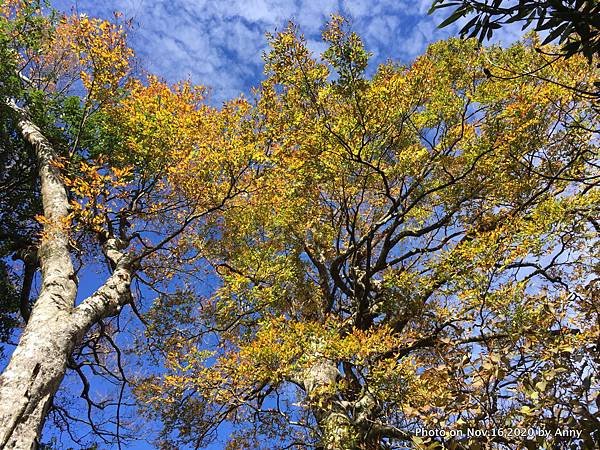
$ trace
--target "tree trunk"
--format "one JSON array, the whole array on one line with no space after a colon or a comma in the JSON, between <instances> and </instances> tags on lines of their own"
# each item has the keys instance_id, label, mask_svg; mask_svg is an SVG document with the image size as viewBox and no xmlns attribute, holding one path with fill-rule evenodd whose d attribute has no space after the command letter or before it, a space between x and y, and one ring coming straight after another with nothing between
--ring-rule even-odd
<instances>
[{"instance_id":1,"label":"tree trunk","mask_svg":"<svg viewBox=\"0 0 600 450\"><path fill-rule=\"evenodd\" d=\"M53 398L65 374L68 358L74 347L74 336L68 324L68 317L58 310L41 312L36 307L21 339L11 358L10 363L0 378L0 449L31 449L36 448L42 427Z\"/></svg>"},{"instance_id":2,"label":"tree trunk","mask_svg":"<svg viewBox=\"0 0 600 450\"><path fill-rule=\"evenodd\" d=\"M130 300L129 292L131 276L128 267L118 267L102 287L78 306L67 308L54 307L53 303L63 303L47 297L47 291L42 286L42 291L34 307L28 323L8 366L0 377L0 449L32 449L36 448L48 409L52 403L52 399L64 377L68 360L75 346L80 343L86 333L98 320L118 313L121 306ZM62 288L54 286L48 290L69 293L69 287Z\"/></svg>"},{"instance_id":3,"label":"tree trunk","mask_svg":"<svg viewBox=\"0 0 600 450\"><path fill-rule=\"evenodd\" d=\"M309 406L315 417L322 436L320 444L317 448L321 450L377 450L382 448L381 439L387 437L405 440L410 439L409 435L398 429L381 424L376 419L377 402L368 391L362 390L352 401L342 400L343 394L339 392L339 379L341 375L334 361L316 358L314 363L294 381L304 386Z\"/></svg>"},{"instance_id":4,"label":"tree trunk","mask_svg":"<svg viewBox=\"0 0 600 450\"><path fill-rule=\"evenodd\" d=\"M65 374L69 356L91 326L100 319L118 313L121 306L129 301L131 273L127 259L119 253L119 242L113 238L108 240L108 252L116 267L115 271L98 291L75 308L77 288L69 247L68 198L66 189L56 164L56 156L52 147L39 128L28 118L27 111L10 101L5 104L18 115L17 128L35 150L38 162L44 217L44 230L38 253L41 270L41 288L25 329L7 367L0 377L0 449L30 450L36 448L46 415L56 392Z\"/></svg>"},{"instance_id":5,"label":"tree trunk","mask_svg":"<svg viewBox=\"0 0 600 450\"><path fill-rule=\"evenodd\" d=\"M356 448L357 437L353 426L343 407L335 398L337 383L340 373L334 362L326 359L317 359L314 364L301 374L301 383L304 387L308 401L322 435L321 443L319 447L324 450L350 450Z\"/></svg>"}]
</instances>

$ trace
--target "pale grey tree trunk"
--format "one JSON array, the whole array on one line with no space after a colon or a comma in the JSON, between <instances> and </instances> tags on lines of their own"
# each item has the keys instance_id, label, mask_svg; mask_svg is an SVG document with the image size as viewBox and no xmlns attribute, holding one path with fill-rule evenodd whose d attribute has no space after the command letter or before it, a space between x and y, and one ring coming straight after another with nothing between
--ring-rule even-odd
<instances>
[{"instance_id":1,"label":"pale grey tree trunk","mask_svg":"<svg viewBox=\"0 0 600 450\"><path fill-rule=\"evenodd\" d=\"M352 402L341 400L337 394L338 382L341 375L334 361L316 356L321 352L317 349L313 363L295 377L293 381L304 387L307 399L307 405L314 415L321 433L321 441L318 448L325 450L354 450L358 448L366 448L373 449L380 448L381 438L392 438L405 441L410 440L410 435L401 430L379 422L376 417L377 401L368 390L362 390Z\"/></svg>"},{"instance_id":2,"label":"pale grey tree trunk","mask_svg":"<svg viewBox=\"0 0 600 450\"><path fill-rule=\"evenodd\" d=\"M317 342L313 349L315 356L313 363L297 375L296 382L304 387L308 405L315 417L322 436L320 446L323 450L350 450L356 448L357 438L356 430L346 412L344 406L336 400L337 381L341 375L334 361L318 356L321 352Z\"/></svg>"},{"instance_id":3,"label":"pale grey tree trunk","mask_svg":"<svg viewBox=\"0 0 600 450\"><path fill-rule=\"evenodd\" d=\"M30 449L35 448L49 407L65 373L68 357L73 349L74 341L70 332L65 325L69 317L57 310L50 314L42 314L34 310L26 329L12 357L9 365L0 378L0 448L11 449Z\"/></svg>"},{"instance_id":4,"label":"pale grey tree trunk","mask_svg":"<svg viewBox=\"0 0 600 450\"><path fill-rule=\"evenodd\" d=\"M334 362L326 359L316 360L303 374L303 382L308 400L322 434L322 447L327 450L343 450L351 448L352 436L352 430L347 417L333 399L335 392L337 379L340 374Z\"/></svg>"},{"instance_id":5,"label":"pale grey tree trunk","mask_svg":"<svg viewBox=\"0 0 600 450\"><path fill-rule=\"evenodd\" d=\"M40 293L31 312L31 316L7 367L0 377L0 449L30 450L36 448L46 415L67 368L67 362L74 348L94 323L101 319L118 313L121 306L129 301L131 274L127 259L119 253L119 242L114 239L108 239L106 252L116 265L116 269L103 286L94 294L75 307L77 288L69 247L68 200L66 188L55 164L56 155L52 147L40 130L27 116L27 112L13 102L5 102L19 117L18 128L22 135L34 148L37 156L45 223L38 254L41 270L41 282Z\"/></svg>"}]
</instances>

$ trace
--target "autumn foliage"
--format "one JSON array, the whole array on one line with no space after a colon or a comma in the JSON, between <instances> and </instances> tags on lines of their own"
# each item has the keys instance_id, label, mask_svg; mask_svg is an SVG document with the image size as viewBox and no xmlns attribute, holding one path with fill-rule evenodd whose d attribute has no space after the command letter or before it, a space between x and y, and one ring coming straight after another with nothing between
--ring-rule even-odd
<instances>
[{"instance_id":1,"label":"autumn foliage","mask_svg":"<svg viewBox=\"0 0 600 450\"><path fill-rule=\"evenodd\" d=\"M126 44L127 23L117 16L114 23L80 16L44 16L32 2L13 0L1 3L2 83L3 119L15 131L25 118L36 123L51 147L42 159L27 142L1 146L48 170L66 198L57 216L38 206L26 219L33 223L27 243L42 259L61 243L73 292L52 324L75 321L64 333L73 333L59 363L81 380L91 428L106 444L121 439L121 422L109 430L94 427L88 378L95 374L126 383L121 353L114 341L122 306L131 305L145 327L137 336L135 395L143 418L158 419L164 426L157 445L163 448L202 447L227 429L227 448L311 448L333 450L407 448L594 448L600 441L598 266L598 109L581 92L587 91L599 74L582 56L548 62L535 34L505 49L454 39L436 43L407 67L391 62L372 68L367 50L342 17L333 16L322 34L328 49L316 57L294 24L269 37L270 50L265 56L265 78L249 100L241 96L215 108L207 100L207 89L185 81L171 85L157 77L135 73L132 50ZM99 257L109 269L106 284L76 305L73 264L97 268ZM545 429L548 435L497 434L507 429ZM68 407L55 400L51 409L69 419ZM446 430L447 436L422 437L419 430ZM24 335L35 332L36 301ZM5 245L0 256L21 255L18 248ZM44 201L41 188L30 179L28 189ZM17 244L14 226L2 241ZM560 430L579 430L577 438L561 436ZM99 352L116 353L114 366ZM487 432L474 438L467 430Z\"/></svg>"},{"instance_id":2,"label":"autumn foliage","mask_svg":"<svg viewBox=\"0 0 600 450\"><path fill-rule=\"evenodd\" d=\"M152 76L135 73L133 53L125 41L129 24L117 15L113 22L76 15L65 15L45 10L42 2L13 0L0 5L0 73L1 144L3 169L12 176L2 178L2 186L9 186L7 199L1 203L2 227L0 231L2 338L14 334L19 342L0 378L0 448L37 448L46 416L53 415L59 428L71 431L73 426L88 427L99 441L108 445L131 437L131 420L123 420L121 406L128 381L116 336L123 330L118 318L125 306L144 306L139 286L169 280L183 265L194 261L185 248L211 227L209 219L240 193L252 157L241 127L248 107L243 100L233 100L221 109L206 105L204 88L183 82L172 86ZM108 380L119 392L112 400L99 400L88 386L98 379ZM95 289L82 299L78 275L82 269L96 270ZM58 389L65 376L80 393L72 395ZM238 156L226 158L225 150L235 148ZM116 419L104 420L104 416L113 414ZM80 446L82 441L71 435Z\"/></svg>"},{"instance_id":3,"label":"autumn foliage","mask_svg":"<svg viewBox=\"0 0 600 450\"><path fill-rule=\"evenodd\" d=\"M203 249L223 282L207 299L190 290L162 298L153 308L150 336L161 336L167 373L146 379L136 390L149 412L165 422L165 440L202 446L225 421L235 427L227 448L467 448L508 447L543 448L571 443L590 449L598 439L597 385L599 322L597 306L597 111L569 87L587 87L596 75L584 59L576 57L547 66L534 36L507 49L479 48L474 41L451 40L434 44L408 68L388 62L368 76L368 52L340 18L333 18L322 36L329 47L319 58L312 56L294 26L272 37L265 68L267 77L258 91L250 118L255 146L264 153L243 204L225 211L217 233ZM492 435L493 429L550 429L550 437ZM456 438L420 438L418 429L456 431ZM570 428L583 431L578 441L557 436L555 431ZM483 70L492 66L507 79L489 79ZM489 438L467 436L467 429L488 430ZM183 309L187 320L172 333ZM511 78L514 68L531 76Z\"/></svg>"}]
</instances>

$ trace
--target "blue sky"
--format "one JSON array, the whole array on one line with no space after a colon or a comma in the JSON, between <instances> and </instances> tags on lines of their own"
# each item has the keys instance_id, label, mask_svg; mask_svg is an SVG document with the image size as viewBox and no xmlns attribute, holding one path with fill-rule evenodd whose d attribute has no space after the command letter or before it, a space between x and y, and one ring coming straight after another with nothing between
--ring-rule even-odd
<instances>
[{"instance_id":1,"label":"blue sky","mask_svg":"<svg viewBox=\"0 0 600 450\"><path fill-rule=\"evenodd\" d=\"M258 84L262 70L261 56L266 47L265 33L280 29L291 19L298 24L308 40L312 51L319 52L324 48L320 40L320 32L330 13L341 13L350 19L354 30L364 39L367 49L374 54L373 62L378 63L390 59L407 64L426 49L427 44L457 33L458 25L453 25L441 31L436 27L444 19L442 11L428 17L427 12L432 0L172 0L56 0L51 3L60 10L69 11L73 9L91 16L110 18L115 10L134 20L134 30L131 36L131 43L144 68L173 82L189 78L196 83L211 87L213 102L217 103L249 91L250 87ZM507 44L519 38L518 28L498 30L494 40Z\"/></svg>"}]
</instances>

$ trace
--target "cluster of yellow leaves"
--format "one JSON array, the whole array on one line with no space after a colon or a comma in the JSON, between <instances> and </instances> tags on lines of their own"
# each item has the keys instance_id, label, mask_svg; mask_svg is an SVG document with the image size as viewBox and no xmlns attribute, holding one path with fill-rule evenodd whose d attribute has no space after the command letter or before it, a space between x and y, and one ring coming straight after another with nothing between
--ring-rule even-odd
<instances>
[{"instance_id":1,"label":"cluster of yellow leaves","mask_svg":"<svg viewBox=\"0 0 600 450\"><path fill-rule=\"evenodd\" d=\"M244 119L249 109L249 104L242 99L230 101L220 109L206 105L206 89L201 86L194 86L187 82L179 83L171 87L155 77L149 77L147 84L134 80L128 86L128 95L107 112L114 119L113 132L122 137L122 148L116 150L118 159L131 163L150 176L163 177L175 194L183 196L199 210L216 206L227 196L242 175L252 156L253 149L245 141Z\"/></svg>"},{"instance_id":2,"label":"cluster of yellow leaves","mask_svg":"<svg viewBox=\"0 0 600 450\"><path fill-rule=\"evenodd\" d=\"M14 19L19 13L23 11L24 7L27 3L25 0L5 0L0 3L0 16L9 19Z\"/></svg>"},{"instance_id":3,"label":"cluster of yellow leaves","mask_svg":"<svg viewBox=\"0 0 600 450\"><path fill-rule=\"evenodd\" d=\"M302 378L304 372L323 359L332 361L345 360L362 365L382 354L395 351L404 343L387 328L383 327L367 332L354 329L340 336L340 323L332 318L324 323L291 321L280 317L274 317L263 321L256 337L245 343L240 342L235 350L226 350L224 354L216 358L209 367L202 368L196 355L197 350L190 350L189 346L174 346L167 363L171 369L177 368L178 376L170 375L162 380L165 386L181 384L193 384L205 392L212 391L217 401L225 404L234 397L243 398L243 394L264 383L278 384L282 382Z\"/></svg>"},{"instance_id":4,"label":"cluster of yellow leaves","mask_svg":"<svg viewBox=\"0 0 600 450\"><path fill-rule=\"evenodd\" d=\"M105 231L106 222L110 214L118 212L120 207L119 202L128 196L127 186L130 184L133 166L115 167L107 166L100 160L95 162L79 162L75 176L65 177L64 182L74 196L70 204L71 211L69 215L70 220L76 221L78 227L92 231L99 232Z\"/></svg>"},{"instance_id":5,"label":"cluster of yellow leaves","mask_svg":"<svg viewBox=\"0 0 600 450\"><path fill-rule=\"evenodd\" d=\"M66 233L68 234L71 228L71 217L67 216L62 218L58 221L52 220L43 215L35 215L34 219L41 225L42 225L43 229L39 237L40 240L51 240L54 235L63 235Z\"/></svg>"},{"instance_id":6,"label":"cluster of yellow leaves","mask_svg":"<svg viewBox=\"0 0 600 450\"><path fill-rule=\"evenodd\" d=\"M126 43L128 25L88 17L84 15L62 15L56 23L38 10L34 14L33 29L15 30L16 33L36 33L39 41L34 45L27 45L22 49L16 49L24 54L19 55L25 67L23 71L31 80L34 86L46 92L66 93L76 82L81 82L86 90L88 100L98 103L110 102L115 99L124 81L130 73L130 64L134 51ZM23 11L29 11L27 2L9 2L8 9L2 14L19 14Z\"/></svg>"},{"instance_id":7,"label":"cluster of yellow leaves","mask_svg":"<svg viewBox=\"0 0 600 450\"><path fill-rule=\"evenodd\" d=\"M90 98L96 101L103 102L112 101L116 95L118 89L130 71L130 61L133 56L133 51L128 46L126 40L126 27L119 24L82 15L80 16L63 16L54 31L43 52L43 63L50 76L59 79L58 74L63 73L70 77L79 76Z\"/></svg>"}]
</instances>

